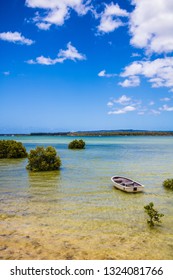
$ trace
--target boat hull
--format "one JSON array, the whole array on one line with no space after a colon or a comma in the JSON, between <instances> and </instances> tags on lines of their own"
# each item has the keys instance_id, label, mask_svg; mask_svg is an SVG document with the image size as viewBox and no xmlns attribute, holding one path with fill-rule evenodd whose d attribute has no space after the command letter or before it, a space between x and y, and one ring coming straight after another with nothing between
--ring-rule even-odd
<instances>
[{"instance_id":1,"label":"boat hull","mask_svg":"<svg viewBox=\"0 0 173 280\"><path fill-rule=\"evenodd\" d=\"M115 188L116 188L125 192L131 193L135 193L144 191L144 185L143 185L138 182L128 178L124 177L117 176L119 177L113 176L111 179L111 180L113 183Z\"/></svg>"}]
</instances>

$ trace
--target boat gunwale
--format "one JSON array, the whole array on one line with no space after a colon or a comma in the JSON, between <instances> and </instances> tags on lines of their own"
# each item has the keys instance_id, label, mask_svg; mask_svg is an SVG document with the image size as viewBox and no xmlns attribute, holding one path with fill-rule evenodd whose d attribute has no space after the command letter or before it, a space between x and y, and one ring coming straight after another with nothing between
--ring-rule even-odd
<instances>
[{"instance_id":1,"label":"boat gunwale","mask_svg":"<svg viewBox=\"0 0 173 280\"><path fill-rule=\"evenodd\" d=\"M121 186L124 186L119 183L114 181L113 178L120 178L128 180L132 182L132 183L136 183L140 186L143 187L145 186L137 181L133 180L133 179L122 176L112 176L111 179L112 182L117 184ZM127 186L129 185L125 186L130 188L132 186Z\"/></svg>"},{"instance_id":2,"label":"boat gunwale","mask_svg":"<svg viewBox=\"0 0 173 280\"><path fill-rule=\"evenodd\" d=\"M111 180L113 183L115 188L118 189L127 193L136 193L143 192L144 188L144 185L140 183L137 181L135 181L130 178L129 178L122 176L113 176L112 175ZM121 178L125 180L125 179L130 182L132 183L128 185L117 183L119 182L114 181L114 178L121 179ZM135 184L133 185L131 184ZM136 184L136 187L135 185Z\"/></svg>"}]
</instances>

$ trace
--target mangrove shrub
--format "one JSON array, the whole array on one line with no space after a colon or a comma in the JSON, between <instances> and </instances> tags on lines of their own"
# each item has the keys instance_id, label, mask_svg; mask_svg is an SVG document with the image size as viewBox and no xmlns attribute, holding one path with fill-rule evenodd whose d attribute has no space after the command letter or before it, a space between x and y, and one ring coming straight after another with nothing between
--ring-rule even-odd
<instances>
[{"instance_id":1,"label":"mangrove shrub","mask_svg":"<svg viewBox=\"0 0 173 280\"><path fill-rule=\"evenodd\" d=\"M154 223L161 223L161 222L160 218L164 216L165 215L160 213L155 209L154 208L154 203L152 202L151 201L148 205L144 206L145 212L148 214L149 218L147 221L147 222L151 228L152 227L156 224Z\"/></svg>"},{"instance_id":2,"label":"mangrove shrub","mask_svg":"<svg viewBox=\"0 0 173 280\"><path fill-rule=\"evenodd\" d=\"M0 158L26 158L27 156L26 148L25 148L21 142L18 142L14 140L0 140Z\"/></svg>"},{"instance_id":3,"label":"mangrove shrub","mask_svg":"<svg viewBox=\"0 0 173 280\"><path fill-rule=\"evenodd\" d=\"M85 142L81 139L79 140L73 140L73 141L69 143L68 148L71 149L84 149L85 147Z\"/></svg>"},{"instance_id":4,"label":"mangrove shrub","mask_svg":"<svg viewBox=\"0 0 173 280\"><path fill-rule=\"evenodd\" d=\"M28 164L26 168L29 170L34 171L48 171L57 170L60 168L61 164L61 160L59 156L58 157L54 147L48 146L47 148L41 147L43 146L39 146L35 148L37 149L30 150L30 152L28 156Z\"/></svg>"},{"instance_id":5,"label":"mangrove shrub","mask_svg":"<svg viewBox=\"0 0 173 280\"><path fill-rule=\"evenodd\" d=\"M165 187L173 190L173 179L166 179L163 183L164 188Z\"/></svg>"}]
</instances>

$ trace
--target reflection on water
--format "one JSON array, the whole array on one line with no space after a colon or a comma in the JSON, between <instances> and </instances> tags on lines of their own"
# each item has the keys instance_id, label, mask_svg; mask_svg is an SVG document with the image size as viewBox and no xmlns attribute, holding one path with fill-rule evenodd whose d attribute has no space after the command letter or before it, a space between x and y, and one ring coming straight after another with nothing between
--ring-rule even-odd
<instances>
[{"instance_id":1,"label":"reflection on water","mask_svg":"<svg viewBox=\"0 0 173 280\"><path fill-rule=\"evenodd\" d=\"M166 190L162 187L163 180L172 176L172 155L173 151L172 138L158 137L114 137L95 137L85 139L87 146L84 151L72 151L67 149L68 137L25 137L17 140L23 141L27 149L33 148L39 143L46 145L54 144L63 162L62 168L55 172L30 172L25 169L28 160L0 160L0 224L1 228L0 239L0 259L7 259L173 259L173 205L172 200L173 192ZM142 182L145 186L145 193L127 194L115 189L111 184L110 177L115 174L130 177ZM143 206L153 201L158 211L165 214L162 225L152 229L148 228Z\"/></svg>"},{"instance_id":2,"label":"reflection on water","mask_svg":"<svg viewBox=\"0 0 173 280\"><path fill-rule=\"evenodd\" d=\"M28 192L31 193L36 196L37 195L39 196L43 194L44 193L48 195L48 196L55 195L59 188L61 188L61 171L59 170L57 171L39 172L28 172L28 181L29 187Z\"/></svg>"}]
</instances>

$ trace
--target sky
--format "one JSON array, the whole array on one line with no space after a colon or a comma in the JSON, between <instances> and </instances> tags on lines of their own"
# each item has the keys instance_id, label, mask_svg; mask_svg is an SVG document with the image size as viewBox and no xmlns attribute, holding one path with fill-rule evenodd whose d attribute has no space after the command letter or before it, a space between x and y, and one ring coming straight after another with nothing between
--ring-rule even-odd
<instances>
[{"instance_id":1,"label":"sky","mask_svg":"<svg viewBox=\"0 0 173 280\"><path fill-rule=\"evenodd\" d=\"M16 133L103 130L135 129L158 130L173 130L173 19L173 0L104 0L1 0L0 9L0 133Z\"/></svg>"}]
</instances>

